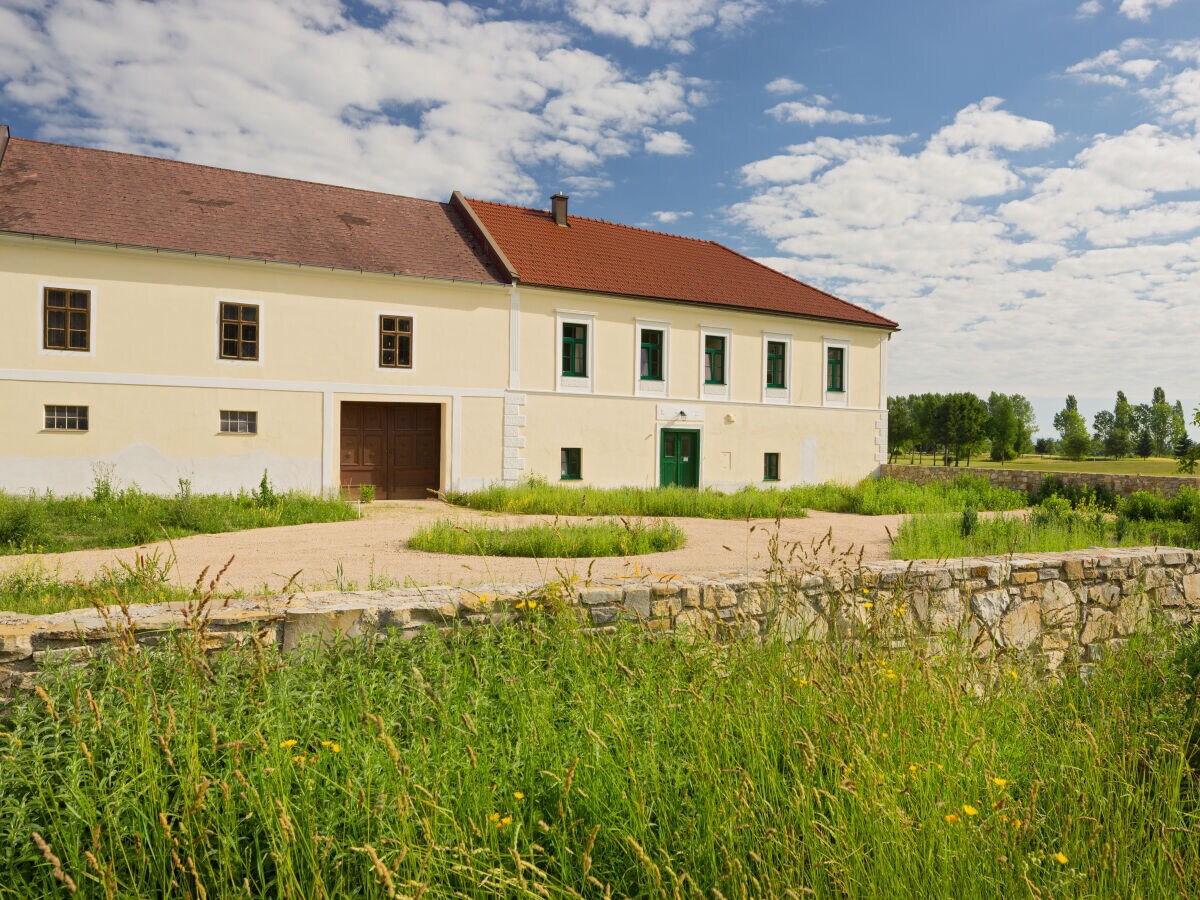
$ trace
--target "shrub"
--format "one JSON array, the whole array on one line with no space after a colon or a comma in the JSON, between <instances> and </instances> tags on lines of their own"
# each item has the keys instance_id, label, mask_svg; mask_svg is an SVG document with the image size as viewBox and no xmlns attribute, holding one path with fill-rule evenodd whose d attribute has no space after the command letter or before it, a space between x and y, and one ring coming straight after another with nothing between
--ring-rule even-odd
<instances>
[{"instance_id":1,"label":"shrub","mask_svg":"<svg viewBox=\"0 0 1200 900\"><path fill-rule=\"evenodd\" d=\"M1100 485L1095 487L1070 483L1056 475L1046 475L1037 490L1030 495L1029 500L1031 505L1041 504L1045 499L1056 496L1068 500L1073 507L1082 503L1089 503L1108 510L1116 510L1121 498L1106 486Z\"/></svg>"},{"instance_id":2,"label":"shrub","mask_svg":"<svg viewBox=\"0 0 1200 900\"><path fill-rule=\"evenodd\" d=\"M359 486L359 498L362 503L370 503L374 501L376 493L376 486L373 484L368 484L364 483Z\"/></svg>"}]
</instances>

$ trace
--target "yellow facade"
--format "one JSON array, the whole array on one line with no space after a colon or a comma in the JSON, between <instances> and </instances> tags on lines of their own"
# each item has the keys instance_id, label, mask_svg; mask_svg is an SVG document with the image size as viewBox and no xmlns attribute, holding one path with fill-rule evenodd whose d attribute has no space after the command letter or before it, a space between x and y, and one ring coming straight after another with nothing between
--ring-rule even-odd
<instances>
[{"instance_id":1,"label":"yellow facade","mask_svg":"<svg viewBox=\"0 0 1200 900\"><path fill-rule=\"evenodd\" d=\"M173 491L186 478L198 492L254 486L266 468L277 487L333 492L340 485L342 416L346 403L435 404L439 409L438 488L469 488L535 474L558 480L562 447L581 448L581 485L646 485L659 478L659 442L662 428L696 429L701 441L700 485L726 489L763 482L765 452L780 453L780 484L862 479L884 459L887 332L882 329L692 305L526 287L389 276L0 235L0 422L0 489L85 491L98 466L109 468L118 482L157 492ZM47 287L87 289L91 297L91 345L88 353L43 350L42 291ZM219 359L218 320L221 301L252 303L260 308L261 344L256 362ZM412 369L384 369L379 364L379 316L412 318ZM561 326L571 320L588 324L588 377L564 380L561 370ZM639 326L664 330L666 377L660 385L638 379ZM704 334L727 336L727 384L705 386L702 368ZM45 430L44 406L88 406L90 423L84 433ZM786 391L765 389L765 340L787 342ZM846 390L837 396L825 391L826 352L830 344L846 348ZM254 410L257 435L220 434L221 410Z\"/></svg>"}]
</instances>

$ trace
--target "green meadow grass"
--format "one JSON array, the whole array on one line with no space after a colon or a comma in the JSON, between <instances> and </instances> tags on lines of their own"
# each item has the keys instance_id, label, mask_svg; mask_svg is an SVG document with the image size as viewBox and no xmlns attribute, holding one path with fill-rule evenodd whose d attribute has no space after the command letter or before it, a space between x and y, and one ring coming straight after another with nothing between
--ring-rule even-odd
<instances>
[{"instance_id":1,"label":"green meadow grass","mask_svg":"<svg viewBox=\"0 0 1200 900\"><path fill-rule=\"evenodd\" d=\"M1200 669L1200 641L1160 634L1105 656L1084 679L1070 670L1059 680L1037 680L1018 662L989 676L962 655L889 654L824 644L685 641L624 627L611 637L585 637L566 620L534 616L519 625L303 649L288 656L249 648L208 656L186 635L155 653L120 653L45 675L41 694L0 708L0 898L66 896L71 885L88 897L687 897L1190 897L1200 882L1196 685L1185 668Z\"/></svg>"},{"instance_id":2,"label":"green meadow grass","mask_svg":"<svg viewBox=\"0 0 1200 900\"><path fill-rule=\"evenodd\" d=\"M684 531L669 522L644 523L609 520L581 523L542 523L525 526L496 526L478 522L460 523L445 519L417 529L406 544L410 549L431 552L487 556L555 558L578 558L624 556L662 552L681 548L686 542Z\"/></svg>"},{"instance_id":3,"label":"green meadow grass","mask_svg":"<svg viewBox=\"0 0 1200 900\"><path fill-rule=\"evenodd\" d=\"M1005 555L1011 553L1059 552L1096 547L1131 546L1167 546L1200 547L1200 527L1191 522L1166 520L1139 520L1112 516L1101 512L1053 514L1036 507L1030 516L998 516L978 519L970 529L964 528L964 515L919 515L906 518L898 529L890 553L894 559L937 559L981 555Z\"/></svg>"},{"instance_id":4,"label":"green meadow grass","mask_svg":"<svg viewBox=\"0 0 1200 900\"><path fill-rule=\"evenodd\" d=\"M99 605L115 605L121 602L142 604L187 600L197 595L170 581L171 566L157 552L141 556L132 564L117 563L104 569L92 579L63 579L60 573L49 568L36 558L0 574L0 610L31 615L43 615Z\"/></svg>"},{"instance_id":5,"label":"green meadow grass","mask_svg":"<svg viewBox=\"0 0 1200 900\"><path fill-rule=\"evenodd\" d=\"M868 479L853 486L830 483L777 490L750 488L731 493L673 487L599 489L562 486L535 479L517 486L494 485L477 491L447 493L444 498L452 505L510 513L583 516L594 515L690 517L725 519L803 517L808 509L873 515L961 510L966 505L988 510L1018 509L1028 504L1025 494L991 486L984 477L964 476L946 484L917 485L895 479Z\"/></svg>"},{"instance_id":6,"label":"green meadow grass","mask_svg":"<svg viewBox=\"0 0 1200 900\"><path fill-rule=\"evenodd\" d=\"M271 494L264 499L250 494L194 495L184 491L174 496L151 495L132 488L121 491L99 490L92 495L20 497L0 492L0 554L71 551L84 549L125 547L201 533L214 533L274 526L349 520L357 517L353 505L343 500L293 492Z\"/></svg>"},{"instance_id":7,"label":"green meadow grass","mask_svg":"<svg viewBox=\"0 0 1200 900\"><path fill-rule=\"evenodd\" d=\"M968 468L993 469L1006 469L1052 472L1072 472L1169 476L1179 475L1177 458L1166 457L1103 459L1070 460L1065 458L1030 454L1016 459L998 462L985 458L973 458ZM927 465L936 464L937 460L928 455L914 458L905 455L895 460L896 465Z\"/></svg>"}]
</instances>

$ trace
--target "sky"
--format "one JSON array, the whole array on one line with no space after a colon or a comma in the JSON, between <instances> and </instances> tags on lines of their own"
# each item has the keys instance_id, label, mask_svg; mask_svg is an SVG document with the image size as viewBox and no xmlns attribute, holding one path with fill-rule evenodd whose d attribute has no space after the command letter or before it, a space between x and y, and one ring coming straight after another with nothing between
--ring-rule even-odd
<instances>
[{"instance_id":1,"label":"sky","mask_svg":"<svg viewBox=\"0 0 1200 900\"><path fill-rule=\"evenodd\" d=\"M890 349L889 392L1016 391L1032 398L1044 434L1067 393L1076 393L1088 418L1123 388L1133 402L1147 401L1157 384L1191 411L1200 395L1200 0L823 0L515 0L484 5L404 0L0 0L0 118L19 136L171 157L193 162L439 199L458 189L471 196L541 207L556 189L571 194L571 212L715 240L901 323Z\"/></svg>"}]
</instances>

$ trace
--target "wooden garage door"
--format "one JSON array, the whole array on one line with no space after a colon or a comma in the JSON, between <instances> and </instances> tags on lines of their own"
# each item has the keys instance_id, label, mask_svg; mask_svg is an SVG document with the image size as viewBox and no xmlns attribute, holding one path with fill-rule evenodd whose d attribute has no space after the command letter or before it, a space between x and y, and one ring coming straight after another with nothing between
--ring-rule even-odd
<instances>
[{"instance_id":1,"label":"wooden garage door","mask_svg":"<svg viewBox=\"0 0 1200 900\"><path fill-rule=\"evenodd\" d=\"M375 484L378 499L426 498L430 491L440 489L441 427L441 407L437 404L344 402L341 406L341 487L356 493L360 484Z\"/></svg>"}]
</instances>

